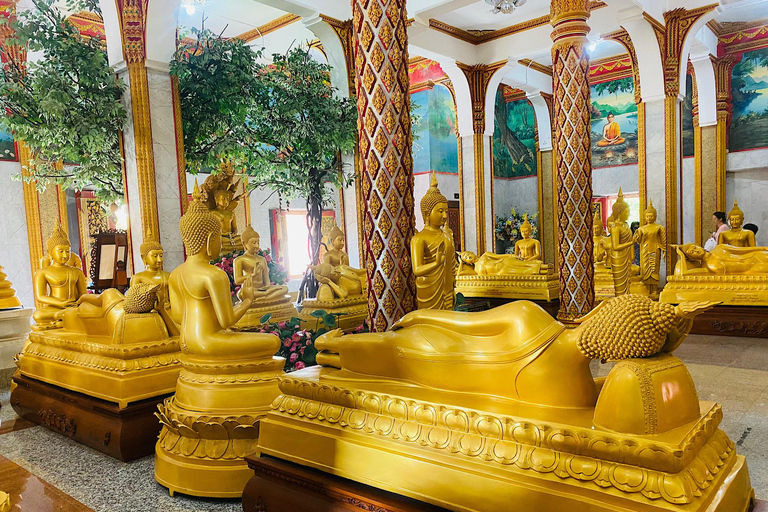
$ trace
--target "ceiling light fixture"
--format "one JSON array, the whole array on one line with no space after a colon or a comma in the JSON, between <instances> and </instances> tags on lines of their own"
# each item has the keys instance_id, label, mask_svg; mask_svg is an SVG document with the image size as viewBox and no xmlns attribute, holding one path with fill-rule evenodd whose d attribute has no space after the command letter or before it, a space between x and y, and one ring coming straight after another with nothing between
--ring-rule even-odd
<instances>
[{"instance_id":1,"label":"ceiling light fixture","mask_svg":"<svg viewBox=\"0 0 768 512\"><path fill-rule=\"evenodd\" d=\"M496 14L512 14L515 9L525 4L527 0L485 0L487 4L492 6L494 8L490 11Z\"/></svg>"},{"instance_id":2,"label":"ceiling light fixture","mask_svg":"<svg viewBox=\"0 0 768 512\"><path fill-rule=\"evenodd\" d=\"M181 3L185 10L187 15L190 16L194 15L198 7L202 7L209 2L206 0L182 0Z\"/></svg>"}]
</instances>

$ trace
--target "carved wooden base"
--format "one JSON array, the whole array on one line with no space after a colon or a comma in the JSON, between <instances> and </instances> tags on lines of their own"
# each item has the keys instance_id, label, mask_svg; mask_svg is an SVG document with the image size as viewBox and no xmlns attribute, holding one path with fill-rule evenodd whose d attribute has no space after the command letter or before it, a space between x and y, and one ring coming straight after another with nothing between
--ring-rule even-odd
<instances>
[{"instance_id":1,"label":"carved wooden base","mask_svg":"<svg viewBox=\"0 0 768 512\"><path fill-rule=\"evenodd\" d=\"M448 512L444 509L402 496L265 455L260 456L255 455L245 458L249 466L255 473L246 486L243 493L243 512L346 512L363 510L381 512Z\"/></svg>"},{"instance_id":2,"label":"carved wooden base","mask_svg":"<svg viewBox=\"0 0 768 512\"><path fill-rule=\"evenodd\" d=\"M768 306L742 306L720 305L695 317L691 333L712 335L768 338Z\"/></svg>"},{"instance_id":3,"label":"carved wooden base","mask_svg":"<svg viewBox=\"0 0 768 512\"><path fill-rule=\"evenodd\" d=\"M490 297L467 297L466 302L469 311L480 311L494 308L520 299L513 299ZM558 298L552 301L540 300L535 300L531 301L543 308L548 313L555 318L559 309L560 303Z\"/></svg>"},{"instance_id":4,"label":"carved wooden base","mask_svg":"<svg viewBox=\"0 0 768 512\"><path fill-rule=\"evenodd\" d=\"M143 457L153 453L161 425L154 414L157 410L157 405L162 402L167 395L132 403L121 410L116 404L35 380L17 373L13 378L10 402L17 414L26 420L39 424L112 457L125 462Z\"/></svg>"}]
</instances>

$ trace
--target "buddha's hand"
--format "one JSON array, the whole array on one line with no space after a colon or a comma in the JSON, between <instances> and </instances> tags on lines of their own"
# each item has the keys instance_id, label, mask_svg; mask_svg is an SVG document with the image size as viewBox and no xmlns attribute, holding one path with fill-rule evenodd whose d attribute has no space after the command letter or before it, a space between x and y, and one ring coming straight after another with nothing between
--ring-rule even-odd
<instances>
[{"instance_id":1,"label":"buddha's hand","mask_svg":"<svg viewBox=\"0 0 768 512\"><path fill-rule=\"evenodd\" d=\"M246 273L246 278L241 286L239 294L242 301L253 301L256 292L253 286L253 279L254 273L249 273L251 274Z\"/></svg>"},{"instance_id":2,"label":"buddha's hand","mask_svg":"<svg viewBox=\"0 0 768 512\"><path fill-rule=\"evenodd\" d=\"M342 369L341 362L339 353L341 349L341 339L343 332L338 328L319 337L315 342L315 347L318 351L316 358L317 363L322 366L328 366Z\"/></svg>"}]
</instances>

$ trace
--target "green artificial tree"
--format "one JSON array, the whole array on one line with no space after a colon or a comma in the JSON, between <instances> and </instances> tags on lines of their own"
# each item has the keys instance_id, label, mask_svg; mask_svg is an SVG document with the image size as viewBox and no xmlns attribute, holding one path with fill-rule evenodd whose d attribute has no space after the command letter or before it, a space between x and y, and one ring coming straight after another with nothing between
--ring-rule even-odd
<instances>
[{"instance_id":1,"label":"green artificial tree","mask_svg":"<svg viewBox=\"0 0 768 512\"><path fill-rule=\"evenodd\" d=\"M32 154L26 179L43 189L50 182L80 190L89 185L101 199L113 200L121 196L123 179L119 135L126 118L126 111L120 101L125 87L122 81L115 78L114 70L109 66L103 41L82 35L53 4L53 0L32 0L35 9L20 12L16 17L2 19L0 23L9 24L13 32L2 49L4 64L0 73L0 104L7 114L0 118L0 126L25 142ZM10 52L14 46L24 48L31 52L41 52L43 56L38 62L20 63ZM79 2L70 2L71 6L82 6Z\"/></svg>"}]
</instances>

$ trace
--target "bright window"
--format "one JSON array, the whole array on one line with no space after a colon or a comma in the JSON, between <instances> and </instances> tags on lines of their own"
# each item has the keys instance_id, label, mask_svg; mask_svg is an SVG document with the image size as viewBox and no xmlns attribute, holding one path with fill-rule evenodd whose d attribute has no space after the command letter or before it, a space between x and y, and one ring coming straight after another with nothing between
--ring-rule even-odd
<instances>
[{"instance_id":1,"label":"bright window","mask_svg":"<svg viewBox=\"0 0 768 512\"><path fill-rule=\"evenodd\" d=\"M308 245L309 235L306 222L306 212L296 212L292 211L286 213L284 217L286 230L286 254L289 274L293 278L302 276L310 263L310 257Z\"/></svg>"}]
</instances>

